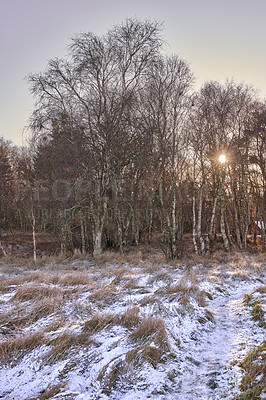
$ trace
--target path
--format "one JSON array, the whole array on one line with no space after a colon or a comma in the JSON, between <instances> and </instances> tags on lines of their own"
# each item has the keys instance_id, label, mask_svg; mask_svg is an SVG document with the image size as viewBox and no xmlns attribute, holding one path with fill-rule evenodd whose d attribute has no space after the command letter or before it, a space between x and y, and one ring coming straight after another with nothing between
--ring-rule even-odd
<instances>
[{"instance_id":1,"label":"path","mask_svg":"<svg viewBox=\"0 0 266 400\"><path fill-rule=\"evenodd\" d=\"M215 318L215 326L201 332L199 340L195 341L191 341L183 346L182 359L187 359L191 360L189 365L183 362L183 369L180 381L180 386L177 390L178 396L175 400L211 400L232 399L237 392L237 387L241 379L240 370L238 366L230 367L233 361L238 360L246 354L249 348L260 343L263 339L263 334L262 329L254 326L254 322L251 321L249 309L243 305L243 298L246 293L250 293L257 287L261 285L261 283L236 282L236 287L225 294L218 295L215 300L210 301L209 308L212 312Z\"/></svg>"}]
</instances>

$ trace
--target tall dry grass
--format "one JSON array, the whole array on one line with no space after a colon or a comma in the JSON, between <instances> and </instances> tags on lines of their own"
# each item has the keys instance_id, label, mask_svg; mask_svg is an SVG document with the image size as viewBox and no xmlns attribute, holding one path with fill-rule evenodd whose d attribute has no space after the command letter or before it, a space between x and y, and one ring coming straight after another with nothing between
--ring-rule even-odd
<instances>
[{"instance_id":1,"label":"tall dry grass","mask_svg":"<svg viewBox=\"0 0 266 400\"><path fill-rule=\"evenodd\" d=\"M144 342L148 339L152 340L158 347L165 351L168 351L170 347L167 333L166 331L164 322L162 318L157 318L152 317L148 318L145 318L138 326L130 335L131 339L139 341Z\"/></svg>"},{"instance_id":2,"label":"tall dry grass","mask_svg":"<svg viewBox=\"0 0 266 400\"><path fill-rule=\"evenodd\" d=\"M48 385L48 387L36 397L32 397L26 400L45 400L50 399L57 395L61 392L61 390L65 388L66 384L64 382L60 382L55 385Z\"/></svg>"},{"instance_id":3,"label":"tall dry grass","mask_svg":"<svg viewBox=\"0 0 266 400\"><path fill-rule=\"evenodd\" d=\"M10 339L0 343L0 363L5 364L12 360L13 364L15 359L18 363L23 356L37 347L41 346L44 342L44 336L43 332L39 332L31 334L25 335L21 337Z\"/></svg>"},{"instance_id":4,"label":"tall dry grass","mask_svg":"<svg viewBox=\"0 0 266 400\"><path fill-rule=\"evenodd\" d=\"M45 285L36 285L28 284L19 288L11 300L14 301L18 301L20 302L32 300L42 300L46 298L57 298L62 299L63 295L63 290L61 289L62 288Z\"/></svg>"},{"instance_id":5,"label":"tall dry grass","mask_svg":"<svg viewBox=\"0 0 266 400\"><path fill-rule=\"evenodd\" d=\"M105 313L103 314L97 313L90 319L85 322L83 329L83 333L85 333L89 335L92 335L97 332L107 327L115 324L119 324L120 320L118 316L115 314L109 314Z\"/></svg>"}]
</instances>

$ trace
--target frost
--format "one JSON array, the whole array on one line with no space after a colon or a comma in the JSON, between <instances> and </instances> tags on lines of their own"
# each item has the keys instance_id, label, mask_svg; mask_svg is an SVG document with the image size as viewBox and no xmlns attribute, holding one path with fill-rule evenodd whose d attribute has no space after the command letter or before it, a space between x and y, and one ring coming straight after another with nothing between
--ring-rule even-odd
<instances>
[{"instance_id":1,"label":"frost","mask_svg":"<svg viewBox=\"0 0 266 400\"><path fill-rule=\"evenodd\" d=\"M237 394L242 375L238 362L242 360L253 346L261 343L264 338L264 330L252 319L250 310L243 300L246 294L251 294L263 304L263 292L256 292L264 278L259 271L246 271L244 280L224 266L206 269L201 265L188 269L184 265L178 268L164 266L160 278L154 280L154 274L151 268L129 266L121 280L122 284L117 286L117 296L111 301L105 302L105 297L94 303L89 299L92 293L114 283L118 266L114 265L110 266L110 277L105 270L104 277L101 281L101 272L90 263L76 260L75 264L89 273L91 279L95 282L95 287L80 286L76 295L65 295L65 302L58 307L63 319L62 324L46 332L45 329L57 322L57 314L50 315L24 327L19 336L40 330L44 330L44 342L19 359L3 364L0 373L0 397L6 400L34 398L49 387L62 386L58 393L54 394L50 399L103 400L163 399L168 400L208 400L233 399ZM131 335L136 327L123 324L121 316L133 307L137 307L139 320L154 318L164 322L160 325L169 342L166 346L158 332L150 331L141 338L135 338ZM67 333L78 340L72 339L70 347L62 348L62 357L54 363L48 363L47 358L55 339ZM84 325L95 313L100 316L107 315L113 316L108 323L91 333L84 331ZM1 312L10 310L11 293L2 293L0 297ZM2 327L0 332L2 341L9 339L8 329ZM131 286L123 286L130 278L135 283ZM68 286L67 290L76 290L76 287ZM263 376L257 376L257 382L261 380ZM248 277L252 273L252 280Z\"/></svg>"}]
</instances>

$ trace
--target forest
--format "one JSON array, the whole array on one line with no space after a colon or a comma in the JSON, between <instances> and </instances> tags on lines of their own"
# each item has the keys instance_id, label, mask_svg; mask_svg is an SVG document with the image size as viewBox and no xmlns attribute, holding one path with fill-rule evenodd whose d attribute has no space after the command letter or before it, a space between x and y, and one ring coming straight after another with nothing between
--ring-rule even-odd
<instances>
[{"instance_id":1,"label":"forest","mask_svg":"<svg viewBox=\"0 0 266 400\"><path fill-rule=\"evenodd\" d=\"M230 80L222 84L215 81L206 82L199 90L195 90L195 79L190 65L178 55L167 55L161 33L163 24L147 20L127 19L100 37L90 32L78 34L70 40L66 57L50 59L44 72L30 74L27 78L30 91L35 99L35 107L29 119L30 140L26 147L20 149L4 139L0 139L0 205L1 253L7 253L3 237L11 231L30 232L32 236L34 258L38 252L38 233L50 234L58 244L58 251L64 254L78 250L81 254L91 253L95 257L107 249L122 252L128 248L142 244L160 248L168 259L182 257L188 250L200 255L208 255L221 248L228 252L235 250L264 251L266 242L266 102L260 98L253 87Z\"/></svg>"}]
</instances>

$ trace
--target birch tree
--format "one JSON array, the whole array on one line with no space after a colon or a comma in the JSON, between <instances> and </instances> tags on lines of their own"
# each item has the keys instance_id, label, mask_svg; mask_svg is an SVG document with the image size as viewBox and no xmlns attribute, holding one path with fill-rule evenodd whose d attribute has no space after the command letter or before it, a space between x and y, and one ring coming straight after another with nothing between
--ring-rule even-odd
<instances>
[{"instance_id":1,"label":"birch tree","mask_svg":"<svg viewBox=\"0 0 266 400\"><path fill-rule=\"evenodd\" d=\"M193 81L193 76L187 63L178 57L175 56L163 59L152 69L148 78L144 101L143 122L143 126L147 133L150 143L150 154L147 158L151 160L150 165L151 170L150 173L154 180L151 186L153 189L152 198L157 192L161 218L162 237L168 248L170 257L174 258L178 256L178 243L182 238L183 232L181 220L182 220L182 195L180 189L187 166L186 139L183 130L183 125L189 111L190 99L189 95Z\"/></svg>"},{"instance_id":2,"label":"birch tree","mask_svg":"<svg viewBox=\"0 0 266 400\"><path fill-rule=\"evenodd\" d=\"M236 244L241 248L245 248L250 217L249 191L247 186L248 168L248 156L250 143L245 133L250 124L252 107L251 106L254 99L254 93L251 88L241 85L237 85L233 82L228 82L224 85L214 82L205 84L195 99L195 107L192 113L189 125L192 150L195 158L194 177L193 217L194 225L194 249L202 253L209 252L209 245L214 233L215 216L220 204L220 229L226 251L230 249L230 227L236 239ZM219 157L223 153L225 157L225 165L219 164ZM231 211L233 218L229 220ZM211 207L208 207L208 202L211 202ZM203 219L206 223L203 229ZM202 234L204 230L204 238Z\"/></svg>"},{"instance_id":3,"label":"birch tree","mask_svg":"<svg viewBox=\"0 0 266 400\"><path fill-rule=\"evenodd\" d=\"M103 230L107 215L108 203L108 191L114 176L119 177L122 169L129 161L127 155L134 137L130 128L130 112L134 104L136 95L140 89L142 78L151 64L155 62L161 46L160 31L160 23L128 19L122 24L108 31L106 35L99 37L92 33L85 33L76 36L69 47L69 55L63 59L54 59L50 61L45 72L41 74L34 74L29 77L31 90L37 99L34 113L33 113L31 126L35 134L42 135L51 129L51 121L59 118L65 112L72 124L78 126L84 130L89 159L86 166L87 170L87 177L92 183L93 189L87 199L92 231L93 252L96 257L102 250L102 240Z\"/></svg>"}]
</instances>

